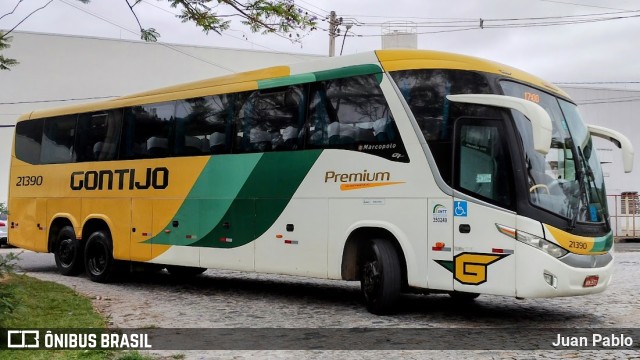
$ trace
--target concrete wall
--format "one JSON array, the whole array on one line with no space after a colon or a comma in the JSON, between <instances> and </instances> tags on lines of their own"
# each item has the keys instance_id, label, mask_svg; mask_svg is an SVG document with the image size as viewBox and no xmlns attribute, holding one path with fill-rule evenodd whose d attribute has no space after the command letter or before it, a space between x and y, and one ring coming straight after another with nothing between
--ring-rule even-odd
<instances>
[{"instance_id":1,"label":"concrete wall","mask_svg":"<svg viewBox=\"0 0 640 360\"><path fill-rule=\"evenodd\" d=\"M10 50L2 52L5 56L19 60L20 64L9 71L0 71L0 125L13 125L20 115L34 110L62 106L91 100L55 101L61 100L95 98L125 95L150 89L265 67L295 63L318 57L313 55L269 52L175 45L72 36L21 32L14 32ZM8 172L13 128L0 128L0 202L6 201L8 194Z\"/></svg>"}]
</instances>

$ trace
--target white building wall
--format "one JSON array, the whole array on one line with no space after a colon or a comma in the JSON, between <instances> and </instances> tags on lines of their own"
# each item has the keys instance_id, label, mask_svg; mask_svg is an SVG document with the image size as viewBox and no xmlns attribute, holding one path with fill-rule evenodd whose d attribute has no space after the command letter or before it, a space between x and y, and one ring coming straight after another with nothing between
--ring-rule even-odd
<instances>
[{"instance_id":1,"label":"white building wall","mask_svg":"<svg viewBox=\"0 0 640 360\"><path fill-rule=\"evenodd\" d=\"M0 71L0 125L13 125L20 115L35 110L62 106L92 100L74 101L51 101L56 100L81 99L120 96L160 87L225 75L264 67L289 64L320 57L315 55L283 53L163 44L120 40L22 32L14 32L11 47L2 53L7 57L16 59L21 63L10 71ZM14 129L0 127L0 202L6 201L8 196L8 174L11 146Z\"/></svg>"}]
</instances>

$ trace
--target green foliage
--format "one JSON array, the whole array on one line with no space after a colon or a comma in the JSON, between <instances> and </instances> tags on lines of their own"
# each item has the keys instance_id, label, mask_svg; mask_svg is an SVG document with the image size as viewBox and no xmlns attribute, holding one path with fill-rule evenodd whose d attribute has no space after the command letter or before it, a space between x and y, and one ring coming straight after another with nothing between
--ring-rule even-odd
<instances>
[{"instance_id":1,"label":"green foliage","mask_svg":"<svg viewBox=\"0 0 640 360\"><path fill-rule=\"evenodd\" d=\"M18 61L14 59L7 58L0 54L0 70L10 70L10 67L17 65ZM6 36L4 32L0 32L0 51L1 51L10 47L10 43L12 39L10 36ZM4 206L3 202L1 205Z\"/></svg>"},{"instance_id":2,"label":"green foliage","mask_svg":"<svg viewBox=\"0 0 640 360\"><path fill-rule=\"evenodd\" d=\"M9 275L14 274L17 266L15 262L19 259L19 256L13 253L9 253L6 255L0 255L0 327L3 327L4 320L14 311L16 304L16 290L14 285L9 282Z\"/></svg>"},{"instance_id":3,"label":"green foliage","mask_svg":"<svg viewBox=\"0 0 640 360\"><path fill-rule=\"evenodd\" d=\"M181 14L177 16L184 22L192 22L206 33L213 31L219 34L229 29L231 20L226 20L231 17L238 17L242 19L241 23L248 26L254 32L260 32L264 34L274 33L283 36L287 36L293 41L299 41L301 32L311 31L315 30L316 23L314 18L300 8L296 6L293 0L254 0L243 2L232 0L169 0L172 7L181 9Z\"/></svg>"},{"instance_id":4,"label":"green foliage","mask_svg":"<svg viewBox=\"0 0 640 360\"><path fill-rule=\"evenodd\" d=\"M51 282L43 281L23 275L11 275L2 285L6 285L12 289L15 304L17 304L11 313L4 319L0 318L0 328L23 329L46 328L96 328L101 329L105 328L105 321L93 308L91 301L65 286ZM92 360L117 359L115 352L106 350L3 350L0 353L0 360L27 359L40 359L44 360L59 359L83 359Z\"/></svg>"},{"instance_id":5,"label":"green foliage","mask_svg":"<svg viewBox=\"0 0 640 360\"><path fill-rule=\"evenodd\" d=\"M160 1L168 1L171 7L179 9L181 13L177 16L183 23L191 22L208 34L211 30L219 34L229 29L232 17L241 18L240 22L250 28L252 32L259 32L263 34L276 34L293 42L301 41L303 32L316 30L315 18L295 5L294 0L250 0L246 1L226 0L156 0ZM141 39L148 42L156 42L160 35L155 28L144 28L141 23L134 8L143 0L124 0L129 7L140 28ZM8 35L19 25L34 13L43 9L50 4L52 0L23 18L16 26L5 33L0 32L0 51L8 48L11 39ZM0 70L10 70L10 67L17 65L18 60L7 58L0 54ZM0 19L13 13L24 0L16 0L17 2L13 10L6 14L0 15ZM86 4L90 3L90 0L76 0Z\"/></svg>"},{"instance_id":6,"label":"green foliage","mask_svg":"<svg viewBox=\"0 0 640 360\"><path fill-rule=\"evenodd\" d=\"M6 203L2 202L0 202L0 214L8 214L8 212L7 208Z\"/></svg>"}]
</instances>

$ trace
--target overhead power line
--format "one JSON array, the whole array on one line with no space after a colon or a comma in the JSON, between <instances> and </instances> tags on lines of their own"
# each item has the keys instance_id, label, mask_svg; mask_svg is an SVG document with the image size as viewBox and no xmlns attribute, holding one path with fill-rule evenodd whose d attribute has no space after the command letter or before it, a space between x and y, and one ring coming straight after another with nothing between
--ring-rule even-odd
<instances>
[{"instance_id":1,"label":"overhead power line","mask_svg":"<svg viewBox=\"0 0 640 360\"><path fill-rule=\"evenodd\" d=\"M28 104L39 103L62 102L75 101L92 100L96 100L114 98L119 97L114 95L115 96L98 96L94 97L76 98L59 99L37 100L24 101L6 102L0 102L0 105L7 105Z\"/></svg>"},{"instance_id":2,"label":"overhead power line","mask_svg":"<svg viewBox=\"0 0 640 360\"><path fill-rule=\"evenodd\" d=\"M68 2L64 0L58 0L61 2L91 16L99 19L110 24L128 32L137 35L141 34L137 31L132 30L118 24L102 17L78 6L74 4ZM222 65L203 59L164 43L158 42L156 43L169 49L194 59L225 70L229 72L234 73L235 71Z\"/></svg>"},{"instance_id":3,"label":"overhead power line","mask_svg":"<svg viewBox=\"0 0 640 360\"><path fill-rule=\"evenodd\" d=\"M414 21L410 22L411 26L420 29L434 29L427 31L419 31L415 34L428 34L454 32L487 29L514 28L542 27L572 25L635 18L640 17L640 10L620 10L621 11L595 13L578 15L550 16L546 17L504 18L488 18L466 19L451 20L447 19L436 19L425 21ZM387 22L366 22L350 17L342 17L352 23L355 28L378 27L392 23L396 19L404 19L402 18L394 18ZM356 34L348 36L361 37L378 37L382 34Z\"/></svg>"}]
</instances>

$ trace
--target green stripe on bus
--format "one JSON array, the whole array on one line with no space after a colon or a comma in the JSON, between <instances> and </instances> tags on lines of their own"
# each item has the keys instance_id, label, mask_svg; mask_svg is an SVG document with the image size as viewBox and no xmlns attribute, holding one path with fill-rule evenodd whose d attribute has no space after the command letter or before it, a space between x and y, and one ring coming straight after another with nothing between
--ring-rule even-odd
<instances>
[{"instance_id":1,"label":"green stripe on bus","mask_svg":"<svg viewBox=\"0 0 640 360\"><path fill-rule=\"evenodd\" d=\"M280 215L322 152L322 150L310 150L306 151L281 152L219 156L217 162L215 155L208 163L189 195L173 219L179 221L178 228L168 224L164 227L172 230L169 234L160 233L144 243L172 245L229 248L238 247L251 242L266 231ZM197 235L187 239L186 234Z\"/></svg>"},{"instance_id":2,"label":"green stripe on bus","mask_svg":"<svg viewBox=\"0 0 640 360\"><path fill-rule=\"evenodd\" d=\"M358 65L323 71L319 71L314 73L317 81L321 81L334 79L362 75L377 74L378 83L382 80L382 70L380 66L375 64L364 64L362 65Z\"/></svg>"},{"instance_id":3,"label":"green stripe on bus","mask_svg":"<svg viewBox=\"0 0 640 360\"><path fill-rule=\"evenodd\" d=\"M258 89L267 89L291 85L307 83L318 81L323 81L354 76L375 74L379 84L382 80L382 70L380 66L375 64L366 64L362 65L349 66L336 69L303 74L294 75L280 78L258 81Z\"/></svg>"},{"instance_id":4,"label":"green stripe on bus","mask_svg":"<svg viewBox=\"0 0 640 360\"><path fill-rule=\"evenodd\" d=\"M304 179L322 152L321 150L264 153L262 157L245 183L240 192L229 208L222 220L206 235L190 246L225 248L233 248L248 244L268 230L286 207Z\"/></svg>"},{"instance_id":5,"label":"green stripe on bus","mask_svg":"<svg viewBox=\"0 0 640 360\"><path fill-rule=\"evenodd\" d=\"M190 223L197 222L198 217L206 218L207 222L216 224L220 222L223 217L255 168L263 153L249 154L225 155L212 156L207 163L174 218L181 220L183 228L188 227ZM155 237L146 241L146 243L173 245L188 245L198 239L187 239L170 236L160 233ZM170 223L164 227L171 229ZM200 216L203 212L207 216Z\"/></svg>"},{"instance_id":6,"label":"green stripe on bus","mask_svg":"<svg viewBox=\"0 0 640 360\"><path fill-rule=\"evenodd\" d=\"M258 80L258 89L266 89L279 87L297 84L308 83L316 81L314 74L310 73L295 75L273 79L265 80Z\"/></svg>"},{"instance_id":7,"label":"green stripe on bus","mask_svg":"<svg viewBox=\"0 0 640 360\"><path fill-rule=\"evenodd\" d=\"M613 246L614 241L613 240L613 235L610 231L607 235L600 237L594 239L594 243L593 247L590 252L605 252L610 250Z\"/></svg>"}]
</instances>

